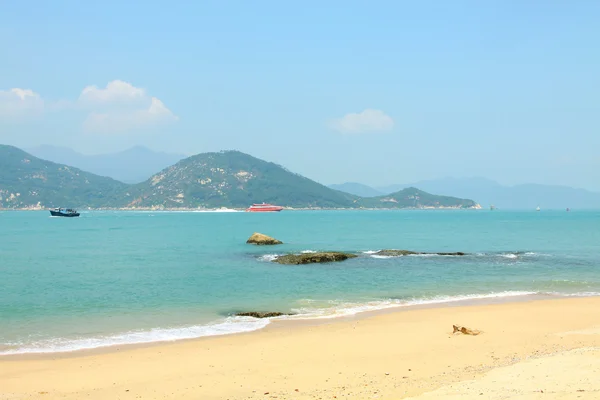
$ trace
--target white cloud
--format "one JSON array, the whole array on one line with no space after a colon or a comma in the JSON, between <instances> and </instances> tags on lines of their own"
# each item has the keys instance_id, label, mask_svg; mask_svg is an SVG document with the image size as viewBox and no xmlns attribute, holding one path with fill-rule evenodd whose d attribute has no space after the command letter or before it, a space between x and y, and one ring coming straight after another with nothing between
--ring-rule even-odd
<instances>
[{"instance_id":1,"label":"white cloud","mask_svg":"<svg viewBox=\"0 0 600 400\"><path fill-rule=\"evenodd\" d=\"M329 125L333 129L343 133L370 133L388 131L394 127L394 122L392 118L380 110L366 109L359 113L351 113L347 114L341 118L332 120Z\"/></svg>"},{"instance_id":2,"label":"white cloud","mask_svg":"<svg viewBox=\"0 0 600 400\"><path fill-rule=\"evenodd\" d=\"M44 108L44 102L39 94L29 89L13 88L8 90L0 90L0 117L15 118L42 112Z\"/></svg>"},{"instance_id":3,"label":"white cloud","mask_svg":"<svg viewBox=\"0 0 600 400\"><path fill-rule=\"evenodd\" d=\"M0 90L0 121L7 120L12 117L29 117L35 112L42 113L67 112L76 117L83 114L84 118L83 128L85 132L106 133L138 133L149 132L158 126L177 121L178 117L166 107L164 103L156 97L149 96L145 89L136 87L130 83L120 80L113 80L103 88L93 85L85 87L75 101L64 99L56 101L45 102L39 94L29 89L14 88L4 91Z\"/></svg>"},{"instance_id":4,"label":"white cloud","mask_svg":"<svg viewBox=\"0 0 600 400\"><path fill-rule=\"evenodd\" d=\"M107 84L106 88L100 89L95 85L88 86L84 88L78 100L85 102L100 103L125 102L134 102L146 98L146 93L144 89L138 88L127 82L119 80L113 80Z\"/></svg>"},{"instance_id":5,"label":"white cloud","mask_svg":"<svg viewBox=\"0 0 600 400\"><path fill-rule=\"evenodd\" d=\"M104 112L95 112L90 113L84 122L84 130L88 132L103 133L129 133L177 121L178 117L171 112L159 99L152 97L148 106L144 108L114 109Z\"/></svg>"},{"instance_id":6,"label":"white cloud","mask_svg":"<svg viewBox=\"0 0 600 400\"><path fill-rule=\"evenodd\" d=\"M119 80L115 80L108 83L105 88L101 89L94 85L85 87L79 97L79 105L91 111L83 123L85 132L104 133L126 133L141 132L150 128L168 123L177 121L178 117L171 112L159 98L148 96L145 89L135 87L130 83Z\"/></svg>"}]
</instances>

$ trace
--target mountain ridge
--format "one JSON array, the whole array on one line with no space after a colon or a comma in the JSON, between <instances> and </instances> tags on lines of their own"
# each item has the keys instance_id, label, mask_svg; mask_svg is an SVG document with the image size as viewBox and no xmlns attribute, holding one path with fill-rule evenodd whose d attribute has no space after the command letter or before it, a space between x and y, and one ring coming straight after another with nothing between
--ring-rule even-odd
<instances>
[{"instance_id":1,"label":"mountain ridge","mask_svg":"<svg viewBox=\"0 0 600 400\"><path fill-rule=\"evenodd\" d=\"M286 192L300 196L287 201L286 206L321 207L348 207L352 206L353 197L343 192L335 191L276 164L262 160L235 150L224 150L226 151L203 153L189 157L155 174L146 181L134 186L131 191L128 206L142 206L157 205L167 207L243 207L256 202L263 202L283 203L282 193ZM268 182L280 182L281 187L275 188ZM260 198L254 193L261 192Z\"/></svg>"},{"instance_id":2,"label":"mountain ridge","mask_svg":"<svg viewBox=\"0 0 600 400\"><path fill-rule=\"evenodd\" d=\"M367 185L362 184L357 182L346 182L341 184L331 184L327 186L333 189L341 191L362 197L375 197L380 196L394 192L394 191L387 192L381 191Z\"/></svg>"},{"instance_id":3,"label":"mountain ridge","mask_svg":"<svg viewBox=\"0 0 600 400\"><path fill-rule=\"evenodd\" d=\"M329 188L278 165L235 150L200 154L186 158L162 170L140 184L128 184L68 166L37 158L15 147L0 144L0 208L13 208L77 207L142 209L190 209L227 207L242 209L255 202L271 202L291 208L477 208L477 204L473 200L443 196L437 196L412 188L389 195L376 198L363 198Z\"/></svg>"},{"instance_id":4,"label":"mountain ridge","mask_svg":"<svg viewBox=\"0 0 600 400\"><path fill-rule=\"evenodd\" d=\"M459 178L447 177L439 179L425 180L407 184L399 184L373 188L385 193L397 191L407 187L416 187L431 193L444 193L450 196L455 196L473 199L486 207L493 205L499 209L534 209L538 206L544 209L600 209L600 193L583 189L559 185L549 185L530 183L510 186L504 185L490 179L480 177L466 178Z\"/></svg>"},{"instance_id":5,"label":"mountain ridge","mask_svg":"<svg viewBox=\"0 0 600 400\"><path fill-rule=\"evenodd\" d=\"M106 176L122 182L131 184L143 182L155 173L187 157L182 154L174 154L152 150L143 146L134 146L118 152L93 155L86 155L69 148L50 145L42 145L26 149L25 150L33 156L60 164L69 165L100 176Z\"/></svg>"},{"instance_id":6,"label":"mountain ridge","mask_svg":"<svg viewBox=\"0 0 600 400\"><path fill-rule=\"evenodd\" d=\"M127 186L126 184L107 177L103 177L72 167L37 158L22 150L12 146L0 145L0 208L34 208L63 206L66 198L80 206L85 204L89 207L102 207L112 203L116 204Z\"/></svg>"}]
</instances>

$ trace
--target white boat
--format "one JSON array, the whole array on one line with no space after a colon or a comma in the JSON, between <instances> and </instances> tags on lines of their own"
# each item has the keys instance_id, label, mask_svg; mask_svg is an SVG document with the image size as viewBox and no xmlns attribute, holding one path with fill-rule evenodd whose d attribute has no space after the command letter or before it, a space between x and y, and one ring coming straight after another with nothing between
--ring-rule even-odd
<instances>
[{"instance_id":1,"label":"white boat","mask_svg":"<svg viewBox=\"0 0 600 400\"><path fill-rule=\"evenodd\" d=\"M536 211L540 211L541 210L539 206L536 208Z\"/></svg>"}]
</instances>

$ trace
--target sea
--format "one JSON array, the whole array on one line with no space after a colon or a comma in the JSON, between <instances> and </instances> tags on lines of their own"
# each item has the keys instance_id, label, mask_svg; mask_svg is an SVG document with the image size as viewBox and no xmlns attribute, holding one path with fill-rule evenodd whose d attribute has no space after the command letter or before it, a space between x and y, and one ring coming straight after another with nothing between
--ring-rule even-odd
<instances>
[{"instance_id":1,"label":"sea","mask_svg":"<svg viewBox=\"0 0 600 400\"><path fill-rule=\"evenodd\" d=\"M567 297L600 295L600 211L409 210L391 211L352 210L326 211L283 211L279 213L130 211L83 211L79 218L51 217L47 211L0 211L0 355L61 352L204 337L259 330L274 320L234 316L239 311L274 311L295 314L274 319L336 318L373 310L494 299L510 301L527 297L546 296ZM272 262L277 255L327 250L353 252L359 257L338 263L302 265L282 265ZM373 253L381 249L404 249L422 252L466 252L465 256L418 255L398 257L381 257ZM278 246L253 246L245 243L253 232L261 232L286 242Z\"/></svg>"}]
</instances>

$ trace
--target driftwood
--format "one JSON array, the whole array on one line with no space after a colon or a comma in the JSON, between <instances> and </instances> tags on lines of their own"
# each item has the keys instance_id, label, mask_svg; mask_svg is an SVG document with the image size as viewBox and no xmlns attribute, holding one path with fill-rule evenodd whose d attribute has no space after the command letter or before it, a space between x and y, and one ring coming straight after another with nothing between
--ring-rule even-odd
<instances>
[{"instance_id":1,"label":"driftwood","mask_svg":"<svg viewBox=\"0 0 600 400\"><path fill-rule=\"evenodd\" d=\"M481 334L482 332L478 330L472 329L458 325L453 325L453 334L460 333L467 335L471 335L475 336Z\"/></svg>"}]
</instances>

